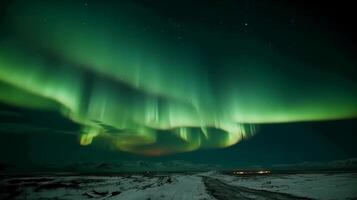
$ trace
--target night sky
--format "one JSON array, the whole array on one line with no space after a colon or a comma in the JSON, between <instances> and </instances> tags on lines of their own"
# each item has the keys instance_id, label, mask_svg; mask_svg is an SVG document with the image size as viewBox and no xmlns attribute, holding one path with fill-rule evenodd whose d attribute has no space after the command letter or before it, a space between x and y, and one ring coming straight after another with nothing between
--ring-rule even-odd
<instances>
[{"instance_id":1,"label":"night sky","mask_svg":"<svg viewBox=\"0 0 357 200\"><path fill-rule=\"evenodd\" d=\"M357 67L356 46L352 8L346 3L309 3L302 1L244 1L222 0L198 1L154 1L142 0L98 1L94 0L82 1L9 0L1 2L0 19L0 162L18 165L52 165L82 161L113 161L117 162L138 160L159 161L184 160L195 163L215 164L227 167L269 165L310 161L327 161L357 157L357 151L354 146L357 138Z\"/></svg>"}]
</instances>

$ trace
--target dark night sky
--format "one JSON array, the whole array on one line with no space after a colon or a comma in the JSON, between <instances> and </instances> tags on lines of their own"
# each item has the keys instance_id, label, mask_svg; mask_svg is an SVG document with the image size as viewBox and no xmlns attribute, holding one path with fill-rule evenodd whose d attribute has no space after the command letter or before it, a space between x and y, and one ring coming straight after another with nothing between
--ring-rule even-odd
<instances>
[{"instance_id":1,"label":"dark night sky","mask_svg":"<svg viewBox=\"0 0 357 200\"><path fill-rule=\"evenodd\" d=\"M311 161L327 161L357 157L355 145L357 128L357 69L354 7L347 1L332 2L324 1L263 1L255 0L163 1L136 0L132 1L39 1L6 0L0 4L0 163L12 163L19 166L42 165L60 165L78 161L117 162L141 160L152 161L184 160L189 162L215 164L227 167L271 166L277 164Z\"/></svg>"}]
</instances>

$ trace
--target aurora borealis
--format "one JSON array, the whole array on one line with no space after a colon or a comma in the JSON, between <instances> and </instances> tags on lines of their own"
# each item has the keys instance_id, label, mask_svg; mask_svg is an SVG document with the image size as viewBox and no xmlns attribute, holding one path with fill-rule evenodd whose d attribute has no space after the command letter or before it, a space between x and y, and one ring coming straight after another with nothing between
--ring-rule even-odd
<instances>
[{"instance_id":1,"label":"aurora borealis","mask_svg":"<svg viewBox=\"0 0 357 200\"><path fill-rule=\"evenodd\" d=\"M207 148L222 148L231 146L244 139L258 134L259 124L303 122L351 119L357 117L357 84L355 76L356 59L353 53L336 44L332 33L323 25L315 26L308 16L302 16L297 23L290 18L280 24L270 23L264 12L257 12L248 19L237 17L242 14L238 9L235 16L223 16L218 21L208 22L192 19L169 17L141 1L82 1L76 2L68 0L54 2L42 0L28 1L15 0L10 2L3 15L0 37L0 102L25 109L55 112L81 126L78 136L80 145L90 145L95 139L103 140L109 148L137 154L152 155L172 154ZM272 11L271 13L285 16L283 12ZM283 10L294 11L287 5Z\"/></svg>"}]
</instances>

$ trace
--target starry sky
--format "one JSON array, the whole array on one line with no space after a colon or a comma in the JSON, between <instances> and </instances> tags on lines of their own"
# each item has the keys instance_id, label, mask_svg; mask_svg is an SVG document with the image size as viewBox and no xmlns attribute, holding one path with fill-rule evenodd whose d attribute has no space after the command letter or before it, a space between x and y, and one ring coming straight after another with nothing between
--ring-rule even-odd
<instances>
[{"instance_id":1,"label":"starry sky","mask_svg":"<svg viewBox=\"0 0 357 200\"><path fill-rule=\"evenodd\" d=\"M305 161L343 159L357 156L353 143L356 139L357 95L356 44L352 28L353 23L347 4L340 5L297 2L247 0L243 1L223 0L197 1L152 1L144 0L98 1L94 0L82 1L9 0L4 2L0 12L0 160L21 165L34 164L52 164L79 161L172 160L176 159L232 166L239 165L264 165Z\"/></svg>"}]
</instances>

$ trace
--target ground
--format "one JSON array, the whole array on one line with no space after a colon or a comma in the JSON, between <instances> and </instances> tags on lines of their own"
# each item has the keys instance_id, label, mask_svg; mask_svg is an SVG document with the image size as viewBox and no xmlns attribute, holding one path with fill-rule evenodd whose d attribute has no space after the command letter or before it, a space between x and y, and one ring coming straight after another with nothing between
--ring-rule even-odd
<instances>
[{"instance_id":1,"label":"ground","mask_svg":"<svg viewBox=\"0 0 357 200\"><path fill-rule=\"evenodd\" d=\"M231 199L275 199L280 200L285 199L289 200L296 199L357 199L357 173L310 173L280 174L237 176L215 172L206 172L204 173L185 174L181 173L159 174L104 175L99 176L77 175L68 175L15 176L3 176L0 182L0 199L109 199L126 199L124 200L136 199L155 200L153 199L192 200L209 200L216 199L220 200Z\"/></svg>"}]
</instances>

